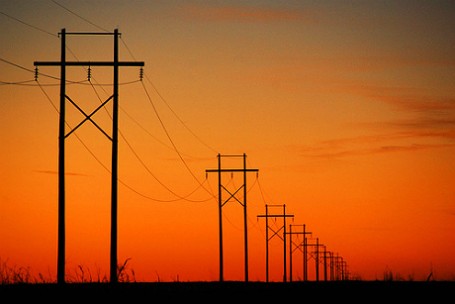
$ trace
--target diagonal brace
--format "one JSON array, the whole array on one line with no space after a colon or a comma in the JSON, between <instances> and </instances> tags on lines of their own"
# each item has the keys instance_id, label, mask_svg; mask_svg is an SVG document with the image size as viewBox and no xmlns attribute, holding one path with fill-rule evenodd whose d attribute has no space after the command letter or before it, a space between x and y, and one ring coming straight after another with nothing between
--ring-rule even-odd
<instances>
[{"instance_id":1,"label":"diagonal brace","mask_svg":"<svg viewBox=\"0 0 455 304\"><path fill-rule=\"evenodd\" d=\"M226 199L222 205L223 206L229 201L233 198L242 206L244 206L244 203L241 202L236 196L236 195L244 186L245 185L240 186L234 193L231 193L227 188L222 185L221 186L226 192L230 194L230 196L227 200Z\"/></svg>"},{"instance_id":2,"label":"diagonal brace","mask_svg":"<svg viewBox=\"0 0 455 304\"><path fill-rule=\"evenodd\" d=\"M283 239L283 237L279 234L278 234L284 227L284 226L282 227L276 231L271 228L268 228L274 232L272 235L273 236L270 236L268 240L271 240L273 237L278 236L282 241Z\"/></svg>"},{"instance_id":3,"label":"diagonal brace","mask_svg":"<svg viewBox=\"0 0 455 304\"><path fill-rule=\"evenodd\" d=\"M99 106L89 115L86 114L69 96L65 95L66 98L82 113L85 117L85 119L83 120L67 134L66 133L65 138L72 134L75 131L83 124L88 120L89 121L97 127L108 139L112 141L112 138L94 121L91 118L95 113L110 101L113 97L113 95L110 97Z\"/></svg>"}]
</instances>

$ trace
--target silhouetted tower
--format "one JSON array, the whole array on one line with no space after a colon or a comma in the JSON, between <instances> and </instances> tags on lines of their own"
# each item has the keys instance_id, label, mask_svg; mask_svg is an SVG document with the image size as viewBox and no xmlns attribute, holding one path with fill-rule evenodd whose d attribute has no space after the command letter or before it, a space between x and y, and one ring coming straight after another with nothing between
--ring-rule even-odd
<instances>
[{"instance_id":1,"label":"silhouetted tower","mask_svg":"<svg viewBox=\"0 0 455 304\"><path fill-rule=\"evenodd\" d=\"M248 282L248 245L247 222L247 172L258 172L258 169L246 169L246 153L242 155L224 155L218 154L218 169L210 169L206 170L207 173L212 172L218 173L218 195L219 217L219 280L220 282L224 281L223 266L223 243L222 220L222 207L232 199L236 200L243 207L244 213L244 260L245 282ZM229 191L222 183L222 173L226 172L232 173L237 172L243 172L243 184L233 192ZM243 160L243 168L232 168L222 169L221 158L237 158L242 156ZM237 193L243 189L243 200L237 197ZM223 198L223 190L229 194L229 196L225 201Z\"/></svg>"},{"instance_id":2,"label":"silhouetted tower","mask_svg":"<svg viewBox=\"0 0 455 304\"><path fill-rule=\"evenodd\" d=\"M335 275L335 260L334 253L330 251L329 252L329 262L330 276L330 280L332 281L336 280Z\"/></svg>"},{"instance_id":3,"label":"silhouetted tower","mask_svg":"<svg viewBox=\"0 0 455 304\"><path fill-rule=\"evenodd\" d=\"M327 281L327 255L328 253L325 245L323 245L323 264L324 272L323 270L324 281Z\"/></svg>"},{"instance_id":4,"label":"silhouetted tower","mask_svg":"<svg viewBox=\"0 0 455 304\"><path fill-rule=\"evenodd\" d=\"M307 243L306 246L309 247L313 247L315 248L313 254L314 252L314 256L312 255L310 256L313 256L315 261L315 280L318 281L319 281L319 246L322 244L319 244L319 238L315 238L315 243Z\"/></svg>"},{"instance_id":5,"label":"silhouetted tower","mask_svg":"<svg viewBox=\"0 0 455 304\"><path fill-rule=\"evenodd\" d=\"M269 240L276 236L280 237L283 241L283 258L284 262L283 271L283 281L286 282L287 273L286 272L287 265L286 256L286 218L289 217L293 218L295 215L286 214L286 208L285 204L281 205L269 205L265 204L266 211L266 215L258 215L258 217L265 217L266 221L266 282L270 281L269 280ZM268 217L277 218L283 218L283 225L276 232L271 228L268 223ZM280 214L268 214L268 207L282 207L284 213ZM271 235L270 239L268 234L269 229L273 231L272 237ZM282 238L278 233L283 229L283 234Z\"/></svg>"},{"instance_id":6,"label":"silhouetted tower","mask_svg":"<svg viewBox=\"0 0 455 304\"><path fill-rule=\"evenodd\" d=\"M300 249L301 251L304 256L305 252L302 247L301 244L294 244L292 236L295 235L303 235L305 239L305 234L311 234L311 232L306 232L305 229L305 224L301 225L296 225L290 224L289 227L289 232L286 234L289 234L289 279L291 283L292 281L292 259L293 253L296 249ZM302 231L294 231L293 232L292 227L302 227ZM304 263L303 267L303 271L305 274L306 268L305 270L305 265ZM305 257L304 258L303 264L304 262L305 263Z\"/></svg>"},{"instance_id":7,"label":"silhouetted tower","mask_svg":"<svg viewBox=\"0 0 455 304\"><path fill-rule=\"evenodd\" d=\"M303 240L302 244L303 248L303 280L306 281L308 280L308 241L307 234L312 235L312 232L310 232L306 231L306 226L304 223L303 228Z\"/></svg>"},{"instance_id":8,"label":"silhouetted tower","mask_svg":"<svg viewBox=\"0 0 455 304\"><path fill-rule=\"evenodd\" d=\"M117 186L118 176L118 100L119 66L144 66L144 62L120 62L118 56L118 38L121 35L116 28L113 33L101 32L103 33L83 32L67 32L63 28L59 34L61 38L61 60L58 62L34 62L34 66L60 66L60 99L59 132L59 152L58 171L59 175L58 182L58 245L57 278L57 283L65 283L65 139L75 131L84 123L89 121L97 127L112 143L112 164L111 187L111 237L110 260L110 282L114 283L118 282L117 271L117 194L118 190ZM69 66L108 66L113 67L113 94L90 114L86 114L70 97L66 95L66 68ZM89 35L91 36L106 35L114 37L114 49L112 62L100 61L66 61L66 35ZM96 112L107 104L111 99L113 103L113 116L112 135L110 136L91 118ZM81 122L68 133L65 130L65 110L66 100L70 101L85 117Z\"/></svg>"}]
</instances>

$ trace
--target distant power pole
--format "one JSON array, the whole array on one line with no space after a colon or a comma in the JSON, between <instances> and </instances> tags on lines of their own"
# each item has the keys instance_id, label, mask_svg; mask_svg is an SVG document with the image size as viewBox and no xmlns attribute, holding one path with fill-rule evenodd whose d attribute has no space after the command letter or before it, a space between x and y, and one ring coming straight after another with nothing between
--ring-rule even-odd
<instances>
[{"instance_id":1,"label":"distant power pole","mask_svg":"<svg viewBox=\"0 0 455 304\"><path fill-rule=\"evenodd\" d=\"M306 239L306 234L313 234L310 232L305 231L306 224L300 225L294 225L290 224L289 227L289 232L286 234L289 234L289 279L291 283L292 281L292 256L293 252L297 249L300 249L300 244L295 245L292 237L295 234L299 235L303 235L304 239ZM305 266L306 260L305 256L306 252L307 251L303 249L302 252L304 256L303 263L303 268L304 277L305 279L306 268L306 264ZM302 227L304 231L294 231L293 232L292 227ZM293 248L293 243L295 246L295 248Z\"/></svg>"},{"instance_id":2,"label":"distant power pole","mask_svg":"<svg viewBox=\"0 0 455 304\"><path fill-rule=\"evenodd\" d=\"M232 199L236 200L243 207L244 213L244 260L245 282L248 282L248 245L247 222L247 172L258 172L258 169L246 169L246 153L242 155L224 155L218 154L218 169L207 169L206 173L214 172L218 173L218 190L219 222L219 281L223 282L224 278L223 269L223 244L222 221L222 207ZM243 172L243 184L234 191L232 192L225 187L222 182L222 173L226 172L232 173L237 172ZM230 168L222 169L221 158L237 158L242 156L243 160L243 168ZM237 193L243 189L243 200L237 197ZM228 198L224 200L223 197L223 190L229 194Z\"/></svg>"},{"instance_id":3,"label":"distant power pole","mask_svg":"<svg viewBox=\"0 0 455 304\"><path fill-rule=\"evenodd\" d=\"M314 246L315 248L315 258L314 256L315 262L315 280L318 281L319 281L319 247L324 245L319 243L319 238L316 238L316 243L310 244L306 244L306 246Z\"/></svg>"},{"instance_id":4,"label":"distant power pole","mask_svg":"<svg viewBox=\"0 0 455 304\"><path fill-rule=\"evenodd\" d=\"M324 250L323 253L323 259L324 275L324 281L327 281L327 249L325 245L323 245Z\"/></svg>"},{"instance_id":5,"label":"distant power pole","mask_svg":"<svg viewBox=\"0 0 455 304\"><path fill-rule=\"evenodd\" d=\"M84 123L88 120L97 127L112 143L111 209L111 238L110 261L110 282L114 283L118 282L117 271L117 197L118 165L118 100L119 66L144 66L144 62L120 62L118 56L118 38L121 35L116 28L113 33L73 32L67 32L63 28L59 34L61 38L61 60L58 62L45 62L35 61L34 66L60 66L60 104L59 127L59 160L58 165L59 176L58 183L59 187L58 200L58 250L57 273L57 283L65 283L65 139L70 135ZM86 114L70 97L66 95L66 66L109 66L113 67L113 94L90 114ZM109 35L114 37L114 53L112 62L98 61L66 61L66 35ZM92 116L100 109L107 104L111 99L113 102L113 116L112 135L110 136L97 124L92 120ZM86 118L70 131L66 134L65 127L65 108L66 100L70 101Z\"/></svg>"},{"instance_id":6,"label":"distant power pole","mask_svg":"<svg viewBox=\"0 0 455 304\"><path fill-rule=\"evenodd\" d=\"M283 241L283 258L284 262L283 271L283 282L286 282L287 273L286 272L286 268L287 263L286 258L286 218L289 217L293 218L295 216L290 214L286 214L286 208L285 204L281 205L269 205L265 204L266 212L264 215L259 215L256 217L265 217L266 221L266 282L270 281L269 280L269 240L276 236L280 237ZM283 218L283 225L276 231L269 227L268 222L268 218ZM268 214L268 207L282 207L284 213L280 214ZM272 229L273 235L269 238L268 231ZM281 237L278 233L283 229L283 236Z\"/></svg>"}]
</instances>

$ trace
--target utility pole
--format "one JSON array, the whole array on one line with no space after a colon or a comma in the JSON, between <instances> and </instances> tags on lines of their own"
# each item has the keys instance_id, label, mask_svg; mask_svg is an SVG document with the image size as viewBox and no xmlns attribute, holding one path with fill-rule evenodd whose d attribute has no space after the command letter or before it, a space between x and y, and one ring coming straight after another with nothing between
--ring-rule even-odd
<instances>
[{"instance_id":1,"label":"utility pole","mask_svg":"<svg viewBox=\"0 0 455 304\"><path fill-rule=\"evenodd\" d=\"M289 231L290 232L286 233L290 235L289 244L290 242L289 249L289 274L290 282L292 282L292 256L293 252L297 249L300 249L300 245L298 244L293 248L292 244L296 245L295 244L292 240L292 235L296 234L297 235L303 235L305 239L307 233L308 234L313 234L310 232L305 231L305 224L301 225L294 225L290 224L289 227ZM304 231L292 231L292 227L302 227ZM304 255L304 258L303 263L304 263L303 267L304 275L306 271L306 259ZM303 254L305 255L306 251L305 250L301 250Z\"/></svg>"},{"instance_id":2,"label":"utility pole","mask_svg":"<svg viewBox=\"0 0 455 304\"><path fill-rule=\"evenodd\" d=\"M330 281L334 281L335 279L334 268L335 264L334 259L334 253L331 251L329 251L329 264L330 276Z\"/></svg>"},{"instance_id":3,"label":"utility pole","mask_svg":"<svg viewBox=\"0 0 455 304\"><path fill-rule=\"evenodd\" d=\"M327 250L325 245L323 245L323 260L324 274L323 272L324 276L324 281L327 281Z\"/></svg>"},{"instance_id":4,"label":"utility pole","mask_svg":"<svg viewBox=\"0 0 455 304\"><path fill-rule=\"evenodd\" d=\"M118 177L118 100L119 66L144 66L144 62L120 62L118 56L118 38L121 35L116 28L113 33L101 32L68 32L63 28L59 34L61 38L61 60L58 62L51 62L35 61L34 66L60 66L60 104L59 127L59 159L58 166L59 172L58 187L59 191L58 196L58 250L57 273L57 283L65 283L65 139L70 135L84 123L88 120L97 127L112 143L112 164L111 187L111 237L110 260L110 283L118 283L117 270L117 220L118 204L117 195L118 189L117 185ZM113 67L113 94L90 114L86 114L70 97L66 95L66 68L69 66L109 66ZM66 35L110 36L114 36L114 48L113 61L109 62L103 61L66 61ZM113 103L113 116L112 135L110 136L92 120L92 116L100 109L107 104L111 99ZM65 130L65 108L66 100L70 101L86 118L81 122L68 133Z\"/></svg>"},{"instance_id":5,"label":"utility pole","mask_svg":"<svg viewBox=\"0 0 455 304\"><path fill-rule=\"evenodd\" d=\"M245 282L248 282L248 245L247 222L247 172L258 172L258 169L246 169L246 153L242 155L224 155L218 154L218 169L207 169L206 173L214 172L218 173L218 199L219 213L218 211L219 219L219 281L224 282L223 265L223 244L222 221L222 207L232 199L236 200L243 207L244 213L244 270ZM222 173L226 172L230 173L239 172L243 172L243 184L234 191L230 191L222 184ZM243 168L232 168L222 169L221 160L223 158L237 158L242 156L243 160ZM237 197L237 193L243 188L243 201ZM229 194L229 197L225 200L223 200L223 190Z\"/></svg>"},{"instance_id":6,"label":"utility pole","mask_svg":"<svg viewBox=\"0 0 455 304\"><path fill-rule=\"evenodd\" d=\"M270 281L269 280L268 254L269 248L268 244L270 239L271 239L275 236L282 237L278 233L283 229L283 234L282 238L283 242L283 258L284 262L283 273L283 282L286 282L287 273L286 272L287 265L286 258L286 218L289 217L293 218L295 215L286 214L286 208L285 204L281 205L266 205L266 215L259 215L256 217L265 217L266 221L266 282ZM268 222L269 217L276 218L283 218L283 225L276 231L269 227ZM268 207L282 207L284 213L280 214L268 214ZM269 228L273 233L269 239L268 232Z\"/></svg>"},{"instance_id":7,"label":"utility pole","mask_svg":"<svg viewBox=\"0 0 455 304\"><path fill-rule=\"evenodd\" d=\"M303 280L306 281L308 280L308 261L307 248L308 246L307 241L308 239L306 235L308 235L306 234L312 235L312 232L310 232L306 231L306 226L304 223L303 228L303 240L302 244L303 248Z\"/></svg>"},{"instance_id":8,"label":"utility pole","mask_svg":"<svg viewBox=\"0 0 455 304\"><path fill-rule=\"evenodd\" d=\"M314 246L315 248L315 258L314 256L315 262L315 280L318 281L319 281L319 246L323 246L323 245L319 243L319 238L316 238L316 243L310 244L306 244L306 246Z\"/></svg>"}]
</instances>

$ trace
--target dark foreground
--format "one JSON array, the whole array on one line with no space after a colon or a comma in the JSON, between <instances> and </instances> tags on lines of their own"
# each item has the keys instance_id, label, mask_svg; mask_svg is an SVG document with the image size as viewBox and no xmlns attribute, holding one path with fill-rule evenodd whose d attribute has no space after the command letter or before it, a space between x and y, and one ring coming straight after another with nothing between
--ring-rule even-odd
<instances>
[{"instance_id":1,"label":"dark foreground","mask_svg":"<svg viewBox=\"0 0 455 304\"><path fill-rule=\"evenodd\" d=\"M431 303L453 302L455 298L455 281L434 281L426 282L404 281L351 281L266 283L267 282L232 282L163 282L141 283L76 283L56 284L50 283L0 284L0 303L5 299L13 300L17 303L22 301L29 302L56 301L60 302L89 301L100 300L127 301L131 303L140 301L145 303L178 300L188 301L193 300L221 301L232 300L291 300L300 302L311 301L333 301L365 303L394 303L399 300L407 303L427 301Z\"/></svg>"}]
</instances>

